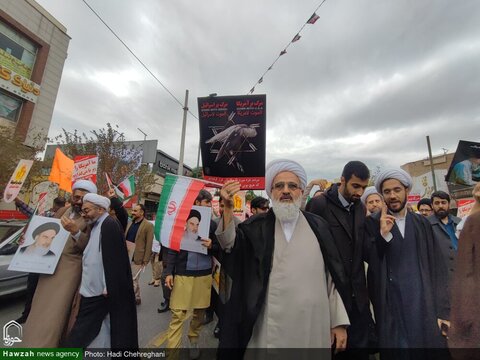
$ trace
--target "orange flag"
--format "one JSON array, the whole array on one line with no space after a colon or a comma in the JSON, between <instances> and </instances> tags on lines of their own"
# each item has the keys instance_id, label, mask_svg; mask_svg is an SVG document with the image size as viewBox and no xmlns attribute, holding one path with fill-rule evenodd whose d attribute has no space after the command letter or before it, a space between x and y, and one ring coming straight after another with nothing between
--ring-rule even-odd
<instances>
[{"instance_id":1,"label":"orange flag","mask_svg":"<svg viewBox=\"0 0 480 360\"><path fill-rule=\"evenodd\" d=\"M59 189L65 190L67 192L72 193L72 176L74 165L74 161L68 157L58 148L56 148L55 154L50 174L48 180L55 183L59 184Z\"/></svg>"}]
</instances>

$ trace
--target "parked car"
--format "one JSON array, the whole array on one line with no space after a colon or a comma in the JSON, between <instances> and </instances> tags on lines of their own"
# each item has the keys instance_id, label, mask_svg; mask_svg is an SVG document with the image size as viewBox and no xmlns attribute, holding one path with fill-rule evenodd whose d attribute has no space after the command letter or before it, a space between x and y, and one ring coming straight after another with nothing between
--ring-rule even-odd
<instances>
[{"instance_id":1,"label":"parked car","mask_svg":"<svg viewBox=\"0 0 480 360\"><path fill-rule=\"evenodd\" d=\"M0 221L0 297L26 290L28 273L15 271L9 271L8 267L14 255L18 248L18 241L26 224L26 221L11 220L13 221Z\"/></svg>"}]
</instances>

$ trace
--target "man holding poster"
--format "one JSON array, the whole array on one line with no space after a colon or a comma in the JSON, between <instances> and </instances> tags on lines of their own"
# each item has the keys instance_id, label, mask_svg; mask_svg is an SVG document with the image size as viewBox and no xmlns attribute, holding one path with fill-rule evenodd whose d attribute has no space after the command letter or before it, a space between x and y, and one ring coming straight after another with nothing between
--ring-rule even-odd
<instances>
[{"instance_id":1,"label":"man holding poster","mask_svg":"<svg viewBox=\"0 0 480 360\"><path fill-rule=\"evenodd\" d=\"M193 310L193 317L190 323L188 335L191 347L190 352L191 358L198 358L199 354L198 343L200 332L205 315L205 309L210 306L210 301L212 281L212 254L219 248L214 234L216 227L214 221L209 221L211 216L211 205L212 195L203 188L195 200L195 208L190 211L187 221L187 232L191 232L200 245L208 249L206 253L202 253L185 250L176 251L171 249L168 250L167 266L165 270L166 275L166 286L172 290L170 302L170 308L172 312L172 317L168 331L167 347L173 349L181 348L181 342L183 325L187 319L187 311ZM198 225L202 217L197 209L205 206L209 211L209 216L203 221L210 222L209 238L202 238L198 242Z\"/></svg>"}]
</instances>

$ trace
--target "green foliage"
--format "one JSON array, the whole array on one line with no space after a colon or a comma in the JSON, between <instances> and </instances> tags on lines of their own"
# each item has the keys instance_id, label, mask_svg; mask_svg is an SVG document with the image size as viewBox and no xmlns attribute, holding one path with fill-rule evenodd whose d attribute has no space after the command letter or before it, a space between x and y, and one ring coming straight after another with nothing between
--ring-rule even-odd
<instances>
[{"instance_id":1,"label":"green foliage","mask_svg":"<svg viewBox=\"0 0 480 360\"><path fill-rule=\"evenodd\" d=\"M248 202L252 200L256 197L258 196L254 193L254 191L252 190L248 190L246 193L245 198L246 202Z\"/></svg>"},{"instance_id":2,"label":"green foliage","mask_svg":"<svg viewBox=\"0 0 480 360\"><path fill-rule=\"evenodd\" d=\"M192 169L192 177L195 178L203 179L203 168L201 167L196 167Z\"/></svg>"}]
</instances>

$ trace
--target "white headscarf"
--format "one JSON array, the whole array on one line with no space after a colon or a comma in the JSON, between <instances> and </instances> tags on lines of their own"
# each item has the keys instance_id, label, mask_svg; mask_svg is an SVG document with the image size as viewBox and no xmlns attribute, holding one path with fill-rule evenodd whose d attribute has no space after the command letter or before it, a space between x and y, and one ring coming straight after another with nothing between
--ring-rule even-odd
<instances>
[{"instance_id":1,"label":"white headscarf","mask_svg":"<svg viewBox=\"0 0 480 360\"><path fill-rule=\"evenodd\" d=\"M108 210L110 206L110 200L107 198L103 196L97 194L91 193L87 193L83 198L83 202L89 202L94 204L106 210Z\"/></svg>"},{"instance_id":2,"label":"white headscarf","mask_svg":"<svg viewBox=\"0 0 480 360\"><path fill-rule=\"evenodd\" d=\"M77 189L81 189L86 191L90 193L97 193L97 187L92 181L81 179L82 180L78 180L73 184L72 188L72 192Z\"/></svg>"},{"instance_id":3,"label":"white headscarf","mask_svg":"<svg viewBox=\"0 0 480 360\"><path fill-rule=\"evenodd\" d=\"M299 178L300 182L300 188L305 189L307 182L307 176L305 171L303 167L298 163L294 161L290 160L283 159L279 159L270 162L266 168L265 183L266 191L269 197L271 197L272 182L276 175L282 172L288 171L294 173Z\"/></svg>"},{"instance_id":4,"label":"white headscarf","mask_svg":"<svg viewBox=\"0 0 480 360\"><path fill-rule=\"evenodd\" d=\"M409 190L410 190L413 184L413 180L407 172L402 169L398 168L399 169L388 169L381 172L377 177L375 181L375 187L379 193L382 193L382 186L383 182L389 179L395 179L399 181Z\"/></svg>"},{"instance_id":5,"label":"white headscarf","mask_svg":"<svg viewBox=\"0 0 480 360\"><path fill-rule=\"evenodd\" d=\"M376 186L370 186L366 188L362 196L361 197L361 201L364 205L365 204L369 196L375 194L379 195L382 199L384 197L379 193L375 187Z\"/></svg>"}]
</instances>

